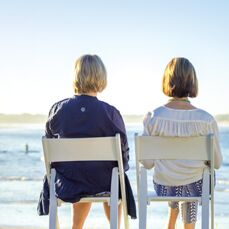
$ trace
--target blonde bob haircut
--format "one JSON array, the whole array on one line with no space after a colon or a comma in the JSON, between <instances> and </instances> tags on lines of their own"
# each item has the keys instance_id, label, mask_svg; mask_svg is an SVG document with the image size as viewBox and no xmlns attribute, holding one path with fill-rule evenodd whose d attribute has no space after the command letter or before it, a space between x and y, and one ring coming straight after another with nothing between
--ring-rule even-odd
<instances>
[{"instance_id":1,"label":"blonde bob haircut","mask_svg":"<svg viewBox=\"0 0 229 229\"><path fill-rule=\"evenodd\" d=\"M92 92L102 92L105 88L107 84L107 76L106 69L100 57L96 55L83 55L78 59L76 60L75 67L75 74L74 89L76 94L82 94Z\"/></svg>"},{"instance_id":2,"label":"blonde bob haircut","mask_svg":"<svg viewBox=\"0 0 229 229\"><path fill-rule=\"evenodd\" d=\"M197 79L195 70L193 66L189 60L185 58L173 58L168 64L164 72L163 80L162 85L163 93L168 96L171 97L175 97L179 98L186 97L196 97L198 93L198 81Z\"/></svg>"}]
</instances>

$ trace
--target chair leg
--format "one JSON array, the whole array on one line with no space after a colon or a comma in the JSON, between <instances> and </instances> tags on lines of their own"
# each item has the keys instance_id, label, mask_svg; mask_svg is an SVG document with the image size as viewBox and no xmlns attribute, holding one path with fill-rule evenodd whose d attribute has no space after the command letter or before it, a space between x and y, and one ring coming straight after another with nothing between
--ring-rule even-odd
<instances>
[{"instance_id":1,"label":"chair leg","mask_svg":"<svg viewBox=\"0 0 229 229\"><path fill-rule=\"evenodd\" d=\"M57 229L57 225L59 226L57 222L58 221L57 216L57 199L55 195L55 188L54 186L56 173L55 169L51 169L51 173L50 186L50 198L49 215L49 229Z\"/></svg>"},{"instance_id":2,"label":"chair leg","mask_svg":"<svg viewBox=\"0 0 229 229\"><path fill-rule=\"evenodd\" d=\"M211 175L211 183L210 181L211 185L211 229L214 229L214 187L215 189L214 184L215 182L214 181L215 177L214 179L214 172L212 168Z\"/></svg>"},{"instance_id":3,"label":"chair leg","mask_svg":"<svg viewBox=\"0 0 229 229\"><path fill-rule=\"evenodd\" d=\"M57 215L56 218L56 229L60 229L59 221L58 216L58 214L55 215Z\"/></svg>"},{"instance_id":4,"label":"chair leg","mask_svg":"<svg viewBox=\"0 0 229 229\"><path fill-rule=\"evenodd\" d=\"M118 179L118 168L114 167L112 172L111 189L110 207L110 229L118 229L118 199L119 201L118 192L118 185L119 187Z\"/></svg>"},{"instance_id":5,"label":"chair leg","mask_svg":"<svg viewBox=\"0 0 229 229\"><path fill-rule=\"evenodd\" d=\"M208 169L206 169L204 170L203 179L202 196L202 225L202 229L209 229L209 173Z\"/></svg>"},{"instance_id":6,"label":"chair leg","mask_svg":"<svg viewBox=\"0 0 229 229\"><path fill-rule=\"evenodd\" d=\"M145 168L141 168L140 173L140 180L139 184L140 188L139 203L138 202L139 208L139 228L142 229L146 229L147 217L147 172Z\"/></svg>"}]
</instances>

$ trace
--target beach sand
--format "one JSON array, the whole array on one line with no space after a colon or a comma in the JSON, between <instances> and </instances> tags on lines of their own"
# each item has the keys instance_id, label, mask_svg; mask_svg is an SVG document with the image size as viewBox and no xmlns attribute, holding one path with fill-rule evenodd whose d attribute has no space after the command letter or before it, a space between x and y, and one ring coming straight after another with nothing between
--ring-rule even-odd
<instances>
[{"instance_id":1,"label":"beach sand","mask_svg":"<svg viewBox=\"0 0 229 229\"><path fill-rule=\"evenodd\" d=\"M2 226L4 227L0 226L0 229L48 229L48 225L46 228L42 227L27 227L13 226L9 227L11 226ZM90 227L90 229L101 229L101 227ZM61 229L69 229L69 227L61 227ZM87 229L89 229L89 227L84 228Z\"/></svg>"}]
</instances>

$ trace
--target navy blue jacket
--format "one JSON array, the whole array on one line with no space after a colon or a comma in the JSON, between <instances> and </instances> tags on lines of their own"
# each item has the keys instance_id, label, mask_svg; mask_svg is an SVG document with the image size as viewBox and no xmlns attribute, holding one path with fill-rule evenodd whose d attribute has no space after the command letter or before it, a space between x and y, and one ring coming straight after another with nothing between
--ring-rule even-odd
<instances>
[{"instance_id":1,"label":"navy blue jacket","mask_svg":"<svg viewBox=\"0 0 229 229\"><path fill-rule=\"evenodd\" d=\"M129 169L128 161L129 159L129 150L124 122L118 110L114 107L97 99L97 97L83 95L82 95L69 98L56 103L51 108L46 126L46 137L51 138L75 138L92 137L115 136L116 133L120 133L121 139L121 144L124 167L125 171ZM117 166L117 162L107 161L87 161L83 162L56 162L51 165L57 170L57 175L55 185L57 197L64 201L73 203L79 201L80 198L90 195L92 195L103 192L110 192L111 177L112 169ZM127 192L132 192L130 185L129 186Z\"/></svg>"}]
</instances>

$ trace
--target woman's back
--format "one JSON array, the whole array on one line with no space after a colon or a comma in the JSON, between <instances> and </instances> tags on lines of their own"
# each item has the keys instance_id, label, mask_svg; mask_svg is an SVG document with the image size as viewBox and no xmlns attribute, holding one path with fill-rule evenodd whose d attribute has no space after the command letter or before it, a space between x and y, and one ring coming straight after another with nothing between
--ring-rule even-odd
<instances>
[{"instance_id":1,"label":"woman's back","mask_svg":"<svg viewBox=\"0 0 229 229\"><path fill-rule=\"evenodd\" d=\"M125 170L129 169L128 160L128 154L129 150L127 140L124 123L118 110L114 107L104 102L97 99L97 97L85 95L79 95L63 100L54 104L50 112L49 118L46 127L46 137L69 138L100 137L103 136L115 136L116 133L120 133L121 137L123 161ZM92 195L106 191L110 191L110 181L113 167L117 166L117 162L107 161L83 161L79 162L56 162L51 165L56 169L57 173L58 185L56 188L56 192L59 198L65 201L69 201L74 202L83 196Z\"/></svg>"},{"instance_id":2,"label":"woman's back","mask_svg":"<svg viewBox=\"0 0 229 229\"><path fill-rule=\"evenodd\" d=\"M218 130L216 122L210 114L203 110L195 108L191 109L176 109L165 106L161 106L154 110L153 116L149 113L146 118L144 122L144 135L169 136L187 137L191 136L206 135L211 133L215 134L215 139L216 139L214 148L216 153L215 162L215 167L219 167L220 163L221 163L220 150L218 143ZM171 161L167 160L155 160L153 163L155 167L154 174L154 181L159 184L166 185L176 186L188 184L198 180L202 178L203 169L206 165L201 161L193 161L175 160ZM148 163L147 162L148 166L152 166L152 164Z\"/></svg>"}]
</instances>

